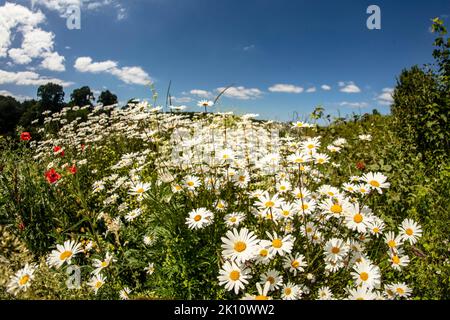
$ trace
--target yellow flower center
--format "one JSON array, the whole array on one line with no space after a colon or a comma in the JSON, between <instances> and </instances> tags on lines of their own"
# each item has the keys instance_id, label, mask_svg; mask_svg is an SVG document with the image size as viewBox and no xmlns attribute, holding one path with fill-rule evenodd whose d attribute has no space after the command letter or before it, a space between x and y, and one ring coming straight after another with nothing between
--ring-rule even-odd
<instances>
[{"instance_id":1,"label":"yellow flower center","mask_svg":"<svg viewBox=\"0 0 450 320\"><path fill-rule=\"evenodd\" d=\"M199 221L200 221L202 217L200 216L202 215L197 215L194 217L194 221L198 222Z\"/></svg>"},{"instance_id":2,"label":"yellow flower center","mask_svg":"<svg viewBox=\"0 0 450 320\"><path fill-rule=\"evenodd\" d=\"M306 146L308 147L306 148L310 149L314 149L315 146L312 144L310 144Z\"/></svg>"},{"instance_id":3,"label":"yellow flower center","mask_svg":"<svg viewBox=\"0 0 450 320\"><path fill-rule=\"evenodd\" d=\"M380 183L379 182L375 180L371 180L369 183L370 185L376 188L380 187Z\"/></svg>"},{"instance_id":4,"label":"yellow flower center","mask_svg":"<svg viewBox=\"0 0 450 320\"><path fill-rule=\"evenodd\" d=\"M331 212L335 214L339 214L342 213L343 210L341 205L337 204L334 204L330 209Z\"/></svg>"},{"instance_id":5,"label":"yellow flower center","mask_svg":"<svg viewBox=\"0 0 450 320\"><path fill-rule=\"evenodd\" d=\"M355 223L361 223L363 220L363 216L359 213L355 215L353 219Z\"/></svg>"},{"instance_id":6,"label":"yellow flower center","mask_svg":"<svg viewBox=\"0 0 450 320\"><path fill-rule=\"evenodd\" d=\"M240 276L240 272L235 270L233 270L230 274L230 278L232 281L236 281L239 280Z\"/></svg>"},{"instance_id":7,"label":"yellow flower center","mask_svg":"<svg viewBox=\"0 0 450 320\"><path fill-rule=\"evenodd\" d=\"M296 196L298 198L302 198L305 196L301 193L297 193Z\"/></svg>"},{"instance_id":8,"label":"yellow flower center","mask_svg":"<svg viewBox=\"0 0 450 320\"><path fill-rule=\"evenodd\" d=\"M103 261L102 260L101 265L103 268L107 267L109 263L107 261Z\"/></svg>"},{"instance_id":9,"label":"yellow flower center","mask_svg":"<svg viewBox=\"0 0 450 320\"><path fill-rule=\"evenodd\" d=\"M276 204L272 201L268 201L265 203L265 207L268 208L270 208L274 206Z\"/></svg>"},{"instance_id":10,"label":"yellow flower center","mask_svg":"<svg viewBox=\"0 0 450 320\"><path fill-rule=\"evenodd\" d=\"M291 262L291 266L296 269L296 267L297 269L300 265L299 261L295 260Z\"/></svg>"},{"instance_id":11,"label":"yellow flower center","mask_svg":"<svg viewBox=\"0 0 450 320\"><path fill-rule=\"evenodd\" d=\"M144 188L140 187L142 188L137 189L136 192L139 193L144 193L145 192Z\"/></svg>"},{"instance_id":12,"label":"yellow flower center","mask_svg":"<svg viewBox=\"0 0 450 320\"><path fill-rule=\"evenodd\" d=\"M24 275L24 276L20 278L19 283L20 286L23 286L29 281L30 277L29 275Z\"/></svg>"},{"instance_id":13,"label":"yellow flower center","mask_svg":"<svg viewBox=\"0 0 450 320\"><path fill-rule=\"evenodd\" d=\"M223 203L218 203L217 207L221 209L225 207L224 206Z\"/></svg>"},{"instance_id":14,"label":"yellow flower center","mask_svg":"<svg viewBox=\"0 0 450 320\"><path fill-rule=\"evenodd\" d=\"M302 206L302 210L307 210L309 208L308 204L304 203Z\"/></svg>"},{"instance_id":15,"label":"yellow flower center","mask_svg":"<svg viewBox=\"0 0 450 320\"><path fill-rule=\"evenodd\" d=\"M270 284L274 284L275 282L275 281L274 277L270 276L267 278L267 280Z\"/></svg>"},{"instance_id":16,"label":"yellow flower center","mask_svg":"<svg viewBox=\"0 0 450 320\"><path fill-rule=\"evenodd\" d=\"M95 288L99 289L103 284L101 281L97 281L95 285Z\"/></svg>"},{"instance_id":17,"label":"yellow flower center","mask_svg":"<svg viewBox=\"0 0 450 320\"><path fill-rule=\"evenodd\" d=\"M367 281L369 277L368 273L364 272L363 271L360 275L360 279L363 281Z\"/></svg>"},{"instance_id":18,"label":"yellow flower center","mask_svg":"<svg viewBox=\"0 0 450 320\"><path fill-rule=\"evenodd\" d=\"M391 248L395 248L396 247L396 243L395 240L389 240L388 242L388 246Z\"/></svg>"},{"instance_id":19,"label":"yellow flower center","mask_svg":"<svg viewBox=\"0 0 450 320\"><path fill-rule=\"evenodd\" d=\"M175 188L176 191L178 191L182 189L182 187L178 185L176 185Z\"/></svg>"},{"instance_id":20,"label":"yellow flower center","mask_svg":"<svg viewBox=\"0 0 450 320\"><path fill-rule=\"evenodd\" d=\"M263 295L259 295L255 297L255 300L268 300L268 297Z\"/></svg>"},{"instance_id":21,"label":"yellow flower center","mask_svg":"<svg viewBox=\"0 0 450 320\"><path fill-rule=\"evenodd\" d=\"M284 216L288 216L290 213L290 211L288 210L283 210L282 213Z\"/></svg>"},{"instance_id":22,"label":"yellow flower center","mask_svg":"<svg viewBox=\"0 0 450 320\"><path fill-rule=\"evenodd\" d=\"M378 227L374 227L373 230L374 233L379 233L379 231L380 231Z\"/></svg>"},{"instance_id":23,"label":"yellow flower center","mask_svg":"<svg viewBox=\"0 0 450 320\"><path fill-rule=\"evenodd\" d=\"M334 196L334 193L330 191L326 193L330 196Z\"/></svg>"},{"instance_id":24,"label":"yellow flower center","mask_svg":"<svg viewBox=\"0 0 450 320\"><path fill-rule=\"evenodd\" d=\"M278 248L277 249L282 247L282 240L280 239L275 239L272 241L272 245L274 248Z\"/></svg>"},{"instance_id":25,"label":"yellow flower center","mask_svg":"<svg viewBox=\"0 0 450 320\"><path fill-rule=\"evenodd\" d=\"M311 233L313 231L312 228L308 227L306 229L306 233Z\"/></svg>"},{"instance_id":26,"label":"yellow flower center","mask_svg":"<svg viewBox=\"0 0 450 320\"><path fill-rule=\"evenodd\" d=\"M266 257L268 254L268 250L266 249L262 249L261 251L260 249L259 255L263 257Z\"/></svg>"},{"instance_id":27,"label":"yellow flower center","mask_svg":"<svg viewBox=\"0 0 450 320\"><path fill-rule=\"evenodd\" d=\"M290 295L292 293L292 289L290 288L285 288L284 292L285 294L286 295Z\"/></svg>"},{"instance_id":28,"label":"yellow flower center","mask_svg":"<svg viewBox=\"0 0 450 320\"><path fill-rule=\"evenodd\" d=\"M340 252L340 248L338 247L333 247L331 250L332 253L334 254L338 254Z\"/></svg>"},{"instance_id":29,"label":"yellow flower center","mask_svg":"<svg viewBox=\"0 0 450 320\"><path fill-rule=\"evenodd\" d=\"M238 252L242 252L247 248L246 243L242 242L243 241L240 241L236 242L234 246L234 250Z\"/></svg>"},{"instance_id":30,"label":"yellow flower center","mask_svg":"<svg viewBox=\"0 0 450 320\"><path fill-rule=\"evenodd\" d=\"M405 293L404 289L400 287L398 287L397 289L396 287L396 292L401 295Z\"/></svg>"},{"instance_id":31,"label":"yellow flower center","mask_svg":"<svg viewBox=\"0 0 450 320\"><path fill-rule=\"evenodd\" d=\"M392 258L392 262L395 264L399 264L400 262L400 260L398 256L396 255L395 254Z\"/></svg>"},{"instance_id":32,"label":"yellow flower center","mask_svg":"<svg viewBox=\"0 0 450 320\"><path fill-rule=\"evenodd\" d=\"M319 164L323 164L325 161L325 159L323 158L319 158L318 161Z\"/></svg>"},{"instance_id":33,"label":"yellow flower center","mask_svg":"<svg viewBox=\"0 0 450 320\"><path fill-rule=\"evenodd\" d=\"M286 190L286 186L282 185L281 187L280 185L280 190L284 190L282 191Z\"/></svg>"},{"instance_id":34,"label":"yellow flower center","mask_svg":"<svg viewBox=\"0 0 450 320\"><path fill-rule=\"evenodd\" d=\"M244 182L246 178L245 176L240 176L239 179L240 182Z\"/></svg>"},{"instance_id":35,"label":"yellow flower center","mask_svg":"<svg viewBox=\"0 0 450 320\"><path fill-rule=\"evenodd\" d=\"M410 228L409 228L405 230L405 232L408 236L412 236L413 234L413 230Z\"/></svg>"},{"instance_id":36,"label":"yellow flower center","mask_svg":"<svg viewBox=\"0 0 450 320\"><path fill-rule=\"evenodd\" d=\"M188 184L187 185L191 187L194 186L194 182L190 181L186 183Z\"/></svg>"},{"instance_id":37,"label":"yellow flower center","mask_svg":"<svg viewBox=\"0 0 450 320\"><path fill-rule=\"evenodd\" d=\"M64 252L60 254L60 260L64 260L63 261L71 257L72 256L72 252L70 251L64 251Z\"/></svg>"},{"instance_id":38,"label":"yellow flower center","mask_svg":"<svg viewBox=\"0 0 450 320\"><path fill-rule=\"evenodd\" d=\"M237 218L233 216L234 217L232 217L228 220L233 223L235 223L237 220Z\"/></svg>"},{"instance_id":39,"label":"yellow flower center","mask_svg":"<svg viewBox=\"0 0 450 320\"><path fill-rule=\"evenodd\" d=\"M358 297L358 298L355 299L357 300L366 300L362 297Z\"/></svg>"}]
</instances>

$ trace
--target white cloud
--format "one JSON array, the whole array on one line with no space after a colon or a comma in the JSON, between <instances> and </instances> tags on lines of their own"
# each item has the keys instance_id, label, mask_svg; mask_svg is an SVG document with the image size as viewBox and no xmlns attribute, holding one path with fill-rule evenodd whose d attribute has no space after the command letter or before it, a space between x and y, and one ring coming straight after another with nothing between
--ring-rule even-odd
<instances>
[{"instance_id":1,"label":"white cloud","mask_svg":"<svg viewBox=\"0 0 450 320\"><path fill-rule=\"evenodd\" d=\"M151 80L150 76L140 67L135 66L131 67L125 67L119 68L117 62L110 60L99 62L93 62L92 58L88 57L79 57L76 61L74 67L77 71L85 73L108 73L113 75L117 77L124 82L128 84L132 84L147 85Z\"/></svg>"},{"instance_id":2,"label":"white cloud","mask_svg":"<svg viewBox=\"0 0 450 320\"><path fill-rule=\"evenodd\" d=\"M37 26L45 21L45 17L40 11L34 12L23 6L11 3L7 3L0 8L0 57L5 57L9 56L15 64L30 64L35 59L43 59L41 67L54 71L65 71L64 58L54 51L54 41L55 35L51 32L45 31ZM23 37L21 47L17 48L10 48L13 39L18 34L22 34ZM13 35L13 31L17 32Z\"/></svg>"},{"instance_id":3,"label":"white cloud","mask_svg":"<svg viewBox=\"0 0 450 320\"><path fill-rule=\"evenodd\" d=\"M256 99L262 96L263 92L260 90L256 88L246 88L242 86L238 86L240 87L229 87L223 94L223 96L234 99L247 100L251 100ZM222 92L225 88L226 87L221 87L216 89L217 92Z\"/></svg>"},{"instance_id":4,"label":"white cloud","mask_svg":"<svg viewBox=\"0 0 450 320\"><path fill-rule=\"evenodd\" d=\"M190 94L195 95L202 98L208 98L212 97L212 93L208 91L199 89L194 89L189 91Z\"/></svg>"},{"instance_id":5,"label":"white cloud","mask_svg":"<svg viewBox=\"0 0 450 320\"><path fill-rule=\"evenodd\" d=\"M365 102L350 102L344 101L339 104L339 105L343 107L358 108L365 108L369 106L369 104Z\"/></svg>"},{"instance_id":6,"label":"white cloud","mask_svg":"<svg viewBox=\"0 0 450 320\"><path fill-rule=\"evenodd\" d=\"M5 96L12 97L21 102L25 101L26 100L32 100L33 98L29 96L19 95L12 94L12 93L6 90L0 90L0 96Z\"/></svg>"},{"instance_id":7,"label":"white cloud","mask_svg":"<svg viewBox=\"0 0 450 320\"><path fill-rule=\"evenodd\" d=\"M292 93L301 93L305 90L301 87L290 84L276 84L268 88L268 90L271 92L275 92Z\"/></svg>"},{"instance_id":8,"label":"white cloud","mask_svg":"<svg viewBox=\"0 0 450 320\"><path fill-rule=\"evenodd\" d=\"M41 64L41 67L52 71L56 71L60 72L65 71L65 67L64 64L65 58L57 53L58 52L54 52L52 53L48 53L45 57Z\"/></svg>"},{"instance_id":9,"label":"white cloud","mask_svg":"<svg viewBox=\"0 0 450 320\"><path fill-rule=\"evenodd\" d=\"M74 5L79 7L83 10L94 11L98 11L107 7L112 7L116 9L117 13L117 19L120 20L124 19L126 16L126 9L122 5L119 0L32 0L34 6L38 6L45 7L50 10L57 11L61 17L67 17L69 8Z\"/></svg>"},{"instance_id":10,"label":"white cloud","mask_svg":"<svg viewBox=\"0 0 450 320\"><path fill-rule=\"evenodd\" d=\"M254 44L250 44L252 45L244 46L243 49L244 51L248 51L254 49L255 47L255 45Z\"/></svg>"},{"instance_id":11,"label":"white cloud","mask_svg":"<svg viewBox=\"0 0 450 320\"><path fill-rule=\"evenodd\" d=\"M306 92L307 93L312 93L316 92L316 87L311 87L307 89Z\"/></svg>"},{"instance_id":12,"label":"white cloud","mask_svg":"<svg viewBox=\"0 0 450 320\"><path fill-rule=\"evenodd\" d=\"M393 94L394 90L393 88L385 88L381 91L383 92L375 99L377 100L379 104L384 105L392 105L394 101L392 94Z\"/></svg>"},{"instance_id":13,"label":"white cloud","mask_svg":"<svg viewBox=\"0 0 450 320\"><path fill-rule=\"evenodd\" d=\"M0 70L0 84L11 84L29 86L27 85L34 86L44 85L50 82L61 85L65 87L69 86L73 84L73 82L68 82L60 79L47 77L42 76L35 72L30 71L20 72L11 72Z\"/></svg>"},{"instance_id":14,"label":"white cloud","mask_svg":"<svg viewBox=\"0 0 450 320\"><path fill-rule=\"evenodd\" d=\"M331 86L325 84L321 86L321 89L325 91L330 91L331 90Z\"/></svg>"},{"instance_id":15,"label":"white cloud","mask_svg":"<svg viewBox=\"0 0 450 320\"><path fill-rule=\"evenodd\" d=\"M23 6L11 3L5 3L5 5L0 8L0 57L6 57L9 48L11 44L12 38L12 30L20 26L29 30L34 28L41 23L45 21L45 17L40 11L36 12L32 12L27 8Z\"/></svg>"},{"instance_id":16,"label":"white cloud","mask_svg":"<svg viewBox=\"0 0 450 320\"><path fill-rule=\"evenodd\" d=\"M358 86L354 84L355 83L351 81L346 83L344 82L340 82L337 84L341 87L340 91L346 93L357 93L361 92L361 90Z\"/></svg>"},{"instance_id":17,"label":"white cloud","mask_svg":"<svg viewBox=\"0 0 450 320\"><path fill-rule=\"evenodd\" d=\"M173 96L172 97L171 96L172 102L179 103L187 103L192 102L192 98L190 97L177 97Z\"/></svg>"}]
</instances>

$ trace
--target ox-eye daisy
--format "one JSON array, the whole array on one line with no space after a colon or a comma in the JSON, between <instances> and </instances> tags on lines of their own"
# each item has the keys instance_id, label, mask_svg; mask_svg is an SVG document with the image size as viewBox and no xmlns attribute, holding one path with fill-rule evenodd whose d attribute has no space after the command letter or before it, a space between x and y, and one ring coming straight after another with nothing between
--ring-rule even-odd
<instances>
[{"instance_id":1,"label":"ox-eye daisy","mask_svg":"<svg viewBox=\"0 0 450 320\"><path fill-rule=\"evenodd\" d=\"M253 295L247 294L241 299L246 300L271 300L272 298L268 296L268 294L270 287L270 282L267 281L263 286L259 283L260 282L256 283L257 292L258 294L257 295Z\"/></svg>"},{"instance_id":2,"label":"ox-eye daisy","mask_svg":"<svg viewBox=\"0 0 450 320\"><path fill-rule=\"evenodd\" d=\"M231 291L233 290L236 295L239 291L244 289L246 284L249 284L247 279L251 278L250 272L245 268L239 267L235 262L226 261L219 273L218 279L219 281L219 285L224 285L226 290Z\"/></svg>"},{"instance_id":3,"label":"ox-eye daisy","mask_svg":"<svg viewBox=\"0 0 450 320\"><path fill-rule=\"evenodd\" d=\"M416 243L418 238L420 238L422 234L422 228L417 223L410 219L405 219L402 223L400 229L400 234L403 240L408 241L412 244Z\"/></svg>"},{"instance_id":4,"label":"ox-eye daisy","mask_svg":"<svg viewBox=\"0 0 450 320\"><path fill-rule=\"evenodd\" d=\"M379 267L375 266L371 262L367 260L363 260L363 261L355 263L353 270L355 270L351 273L357 285L361 285L370 288L379 288L381 281L381 276Z\"/></svg>"},{"instance_id":5,"label":"ox-eye daisy","mask_svg":"<svg viewBox=\"0 0 450 320\"><path fill-rule=\"evenodd\" d=\"M16 295L22 291L26 291L30 287L31 283L34 278L34 273L37 269L36 265L30 265L27 263L24 267L16 272L11 278L7 286L7 292Z\"/></svg>"},{"instance_id":6,"label":"ox-eye daisy","mask_svg":"<svg viewBox=\"0 0 450 320\"><path fill-rule=\"evenodd\" d=\"M112 262L116 261L113 257L113 255L108 252L107 252L105 257L106 258L102 260L98 259L94 259L93 262L93 267L96 269L91 272L94 274L99 274L103 269L108 267L111 263Z\"/></svg>"},{"instance_id":7,"label":"ox-eye daisy","mask_svg":"<svg viewBox=\"0 0 450 320\"><path fill-rule=\"evenodd\" d=\"M300 298L302 292L299 286L291 282L288 282L288 283L284 285L282 289L281 298L284 300L296 300Z\"/></svg>"},{"instance_id":8,"label":"ox-eye daisy","mask_svg":"<svg viewBox=\"0 0 450 320\"><path fill-rule=\"evenodd\" d=\"M380 194L382 193L382 189L389 188L390 184L386 182L387 178L387 177L382 174L378 172L375 173L369 172L362 177L365 182L369 185L370 185L371 189L377 190Z\"/></svg>"},{"instance_id":9,"label":"ox-eye daisy","mask_svg":"<svg viewBox=\"0 0 450 320\"><path fill-rule=\"evenodd\" d=\"M97 274L93 276L88 283L88 284L94 291L95 294L97 294L98 290L103 286L107 278L100 274Z\"/></svg>"},{"instance_id":10,"label":"ox-eye daisy","mask_svg":"<svg viewBox=\"0 0 450 320\"><path fill-rule=\"evenodd\" d=\"M141 196L147 191L150 189L151 185L148 183L142 183L140 182L135 185L131 187L128 193L132 195L136 195Z\"/></svg>"},{"instance_id":11,"label":"ox-eye daisy","mask_svg":"<svg viewBox=\"0 0 450 320\"><path fill-rule=\"evenodd\" d=\"M48 266L54 266L57 268L61 267L65 263L70 264L73 257L78 253L83 251L81 246L82 245L71 240L66 240L63 245L57 244L56 249L51 252L47 260Z\"/></svg>"},{"instance_id":12,"label":"ox-eye daisy","mask_svg":"<svg viewBox=\"0 0 450 320\"><path fill-rule=\"evenodd\" d=\"M331 300L333 299L333 295L329 287L325 286L323 286L318 289L318 300Z\"/></svg>"},{"instance_id":13,"label":"ox-eye daisy","mask_svg":"<svg viewBox=\"0 0 450 320\"><path fill-rule=\"evenodd\" d=\"M400 249L396 252L390 252L390 255L389 253L391 265L394 269L399 271L404 267L408 265L410 261L409 257L406 255L402 249Z\"/></svg>"},{"instance_id":14,"label":"ox-eye daisy","mask_svg":"<svg viewBox=\"0 0 450 320\"><path fill-rule=\"evenodd\" d=\"M307 265L304 255L300 254L293 255L295 256L290 255L284 258L283 263L284 268L289 270L291 272L296 276L298 272L302 272L304 271L304 267L308 266Z\"/></svg>"},{"instance_id":15,"label":"ox-eye daisy","mask_svg":"<svg viewBox=\"0 0 450 320\"><path fill-rule=\"evenodd\" d=\"M260 279L261 279L260 283L263 284L267 282L271 283L270 284L269 291L273 291L277 289L281 286L283 285L283 279L279 272L275 269L271 269L261 275Z\"/></svg>"},{"instance_id":16,"label":"ox-eye daisy","mask_svg":"<svg viewBox=\"0 0 450 320\"><path fill-rule=\"evenodd\" d=\"M341 239L333 238L329 240L328 240L324 248L324 252L326 259L332 261L336 262L341 260L347 255L349 248L347 244Z\"/></svg>"},{"instance_id":17,"label":"ox-eye daisy","mask_svg":"<svg viewBox=\"0 0 450 320\"><path fill-rule=\"evenodd\" d=\"M235 212L225 215L224 219L225 223L228 227L235 227L239 226L240 223L245 220L245 214L241 212Z\"/></svg>"},{"instance_id":18,"label":"ox-eye daisy","mask_svg":"<svg viewBox=\"0 0 450 320\"><path fill-rule=\"evenodd\" d=\"M214 215L212 212L205 208L199 208L191 211L186 219L186 223L190 229L200 229L205 227L209 225L213 222Z\"/></svg>"},{"instance_id":19,"label":"ox-eye daisy","mask_svg":"<svg viewBox=\"0 0 450 320\"><path fill-rule=\"evenodd\" d=\"M226 233L226 237L222 237L222 254L224 258L234 260L238 263L243 263L254 258L256 253L256 249L259 241L254 233L245 228L243 228L238 231L237 229L230 230Z\"/></svg>"},{"instance_id":20,"label":"ox-eye daisy","mask_svg":"<svg viewBox=\"0 0 450 320\"><path fill-rule=\"evenodd\" d=\"M201 183L198 177L190 175L186 177L185 176L184 182L184 186L189 190L194 190L200 186L201 184Z\"/></svg>"},{"instance_id":21,"label":"ox-eye daisy","mask_svg":"<svg viewBox=\"0 0 450 320\"><path fill-rule=\"evenodd\" d=\"M350 289L349 292L348 300L374 300L377 298L377 294L373 292L372 292L371 288L363 286L364 287L359 287L355 289Z\"/></svg>"},{"instance_id":22,"label":"ox-eye daisy","mask_svg":"<svg viewBox=\"0 0 450 320\"><path fill-rule=\"evenodd\" d=\"M372 220L372 214L371 210L367 207L360 208L359 204L355 202L350 208L349 212L346 213L345 222L348 229L354 230L360 233L365 233L369 224Z\"/></svg>"},{"instance_id":23,"label":"ox-eye daisy","mask_svg":"<svg viewBox=\"0 0 450 320\"><path fill-rule=\"evenodd\" d=\"M270 252L281 255L282 256L286 253L291 253L295 239L293 236L289 235L284 236L280 236L275 232L272 234L266 231L266 233L270 240L263 240L262 239L261 244L268 247Z\"/></svg>"}]
</instances>

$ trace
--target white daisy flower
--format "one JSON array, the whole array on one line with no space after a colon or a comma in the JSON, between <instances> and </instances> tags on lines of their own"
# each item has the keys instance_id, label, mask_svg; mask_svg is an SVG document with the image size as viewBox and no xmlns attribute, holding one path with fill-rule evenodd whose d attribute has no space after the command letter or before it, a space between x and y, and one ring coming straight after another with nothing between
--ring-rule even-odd
<instances>
[{"instance_id":1,"label":"white daisy flower","mask_svg":"<svg viewBox=\"0 0 450 320\"><path fill-rule=\"evenodd\" d=\"M245 285L249 283L247 279L251 278L250 272L248 269L240 267L234 262L226 261L219 272L218 281L219 279L219 285L224 286L226 290L231 291L233 290L236 295L240 291L245 289Z\"/></svg>"},{"instance_id":2,"label":"white daisy flower","mask_svg":"<svg viewBox=\"0 0 450 320\"><path fill-rule=\"evenodd\" d=\"M73 257L77 254L83 251L81 244L75 242L71 240L66 240L63 245L57 244L56 249L52 251L47 259L47 263L51 268L53 266L57 268L61 267L65 263L70 264Z\"/></svg>"},{"instance_id":3,"label":"white daisy flower","mask_svg":"<svg viewBox=\"0 0 450 320\"><path fill-rule=\"evenodd\" d=\"M254 233L245 228L243 228L238 231L237 229L230 230L226 233L226 237L222 237L222 254L226 259L230 259L239 263L243 263L254 258L256 254L256 249L259 241Z\"/></svg>"}]
</instances>

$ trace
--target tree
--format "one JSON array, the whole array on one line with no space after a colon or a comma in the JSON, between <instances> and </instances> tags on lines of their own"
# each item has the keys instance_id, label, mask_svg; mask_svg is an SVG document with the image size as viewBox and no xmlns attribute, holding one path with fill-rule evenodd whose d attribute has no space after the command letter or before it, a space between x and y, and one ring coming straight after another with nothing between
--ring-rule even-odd
<instances>
[{"instance_id":1,"label":"tree","mask_svg":"<svg viewBox=\"0 0 450 320\"><path fill-rule=\"evenodd\" d=\"M54 112L59 112L64 106L64 96L65 94L61 85L56 84L52 83L45 84L47 85L42 85L38 88L37 95L40 100L40 106L41 112L47 110Z\"/></svg>"},{"instance_id":2,"label":"tree","mask_svg":"<svg viewBox=\"0 0 450 320\"><path fill-rule=\"evenodd\" d=\"M12 97L6 96L0 96L0 134L11 134L13 133L20 116L20 111L21 107L19 102Z\"/></svg>"},{"instance_id":3,"label":"tree","mask_svg":"<svg viewBox=\"0 0 450 320\"><path fill-rule=\"evenodd\" d=\"M97 100L98 102L103 104L104 106L108 106L113 105L118 103L118 100L116 95L112 93L108 90L102 92L101 93L98 99Z\"/></svg>"},{"instance_id":4,"label":"tree","mask_svg":"<svg viewBox=\"0 0 450 320\"><path fill-rule=\"evenodd\" d=\"M74 90L71 95L71 100L69 104L71 106L77 106L82 107L87 105L92 106L92 101L96 100L95 99L93 93L88 86L84 86L82 87Z\"/></svg>"},{"instance_id":5,"label":"tree","mask_svg":"<svg viewBox=\"0 0 450 320\"><path fill-rule=\"evenodd\" d=\"M397 85L393 94L394 102L391 109L394 120L394 129L403 141L405 147L409 148L422 155L423 159L428 163L430 168L435 165L439 165L450 157L450 96L449 73L450 59L449 54L450 42L442 38L447 32L439 19L433 19L433 30L441 33L434 44L438 47L433 51L433 56L436 60L437 70L429 67L424 69L415 66L408 70L403 70L397 81Z\"/></svg>"}]
</instances>

